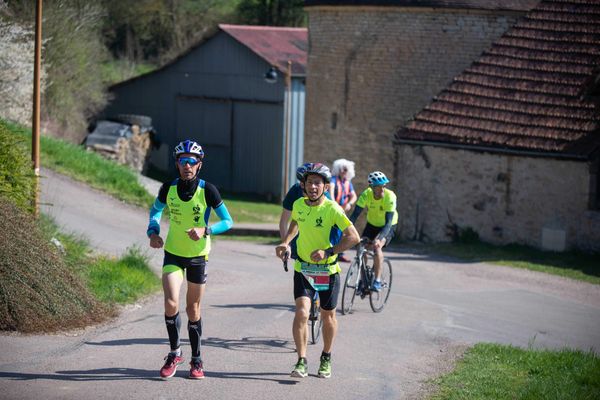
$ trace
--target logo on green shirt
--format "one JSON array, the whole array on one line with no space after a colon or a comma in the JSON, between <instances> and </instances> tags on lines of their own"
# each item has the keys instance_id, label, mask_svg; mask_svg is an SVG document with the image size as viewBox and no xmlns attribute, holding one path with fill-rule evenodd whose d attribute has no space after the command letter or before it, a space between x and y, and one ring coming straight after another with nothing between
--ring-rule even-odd
<instances>
[{"instance_id":1,"label":"logo on green shirt","mask_svg":"<svg viewBox=\"0 0 600 400\"><path fill-rule=\"evenodd\" d=\"M320 217L316 219L316 227L323 227L322 224L323 222L322 217Z\"/></svg>"}]
</instances>

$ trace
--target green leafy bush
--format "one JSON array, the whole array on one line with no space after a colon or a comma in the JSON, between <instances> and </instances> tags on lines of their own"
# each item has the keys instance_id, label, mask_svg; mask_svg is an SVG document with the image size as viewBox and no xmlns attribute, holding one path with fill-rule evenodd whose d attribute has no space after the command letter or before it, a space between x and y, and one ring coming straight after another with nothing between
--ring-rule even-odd
<instances>
[{"instance_id":1,"label":"green leafy bush","mask_svg":"<svg viewBox=\"0 0 600 400\"><path fill-rule=\"evenodd\" d=\"M30 152L23 136L14 135L11 131L7 123L0 119L0 195L10 199L21 209L30 213L33 209L32 201L35 188L35 179L30 158Z\"/></svg>"}]
</instances>

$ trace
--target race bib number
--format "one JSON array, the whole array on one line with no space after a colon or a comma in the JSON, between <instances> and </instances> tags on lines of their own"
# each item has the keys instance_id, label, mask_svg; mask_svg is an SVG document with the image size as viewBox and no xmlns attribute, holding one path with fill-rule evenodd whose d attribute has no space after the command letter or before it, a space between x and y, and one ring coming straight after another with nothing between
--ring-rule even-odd
<instances>
[{"instance_id":1,"label":"race bib number","mask_svg":"<svg viewBox=\"0 0 600 400\"><path fill-rule=\"evenodd\" d=\"M322 291L329 290L330 277L329 272L329 267L328 265L301 263L301 272L314 289L318 291Z\"/></svg>"}]
</instances>

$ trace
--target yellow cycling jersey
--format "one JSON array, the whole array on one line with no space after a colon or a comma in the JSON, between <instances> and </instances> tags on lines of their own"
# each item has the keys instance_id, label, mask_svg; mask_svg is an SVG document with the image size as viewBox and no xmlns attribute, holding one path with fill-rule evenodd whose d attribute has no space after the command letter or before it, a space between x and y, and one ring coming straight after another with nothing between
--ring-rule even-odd
<instances>
[{"instance_id":1,"label":"yellow cycling jersey","mask_svg":"<svg viewBox=\"0 0 600 400\"><path fill-rule=\"evenodd\" d=\"M384 193L381 199L375 199L372 188L369 187L361 193L357 202L356 206L363 208L367 207L367 222L376 227L381 227L385 226L385 214L388 212L394 212L392 223L394 226L398 221L398 213L396 210L396 205L397 199L394 192L384 187Z\"/></svg>"},{"instance_id":2,"label":"yellow cycling jersey","mask_svg":"<svg viewBox=\"0 0 600 400\"><path fill-rule=\"evenodd\" d=\"M310 257L311 253L316 250L323 250L332 246L330 235L332 228L336 227L343 231L352 224L341 207L335 202L326 198L324 203L318 206L310 206L305 203L306 198L302 197L293 203L291 218L298 224L297 252L301 260L309 263L313 263ZM329 274L333 274L341 271L335 255L319 262L318 264L333 264L329 266ZM294 268L300 273L301 267L300 261L296 261Z\"/></svg>"}]
</instances>

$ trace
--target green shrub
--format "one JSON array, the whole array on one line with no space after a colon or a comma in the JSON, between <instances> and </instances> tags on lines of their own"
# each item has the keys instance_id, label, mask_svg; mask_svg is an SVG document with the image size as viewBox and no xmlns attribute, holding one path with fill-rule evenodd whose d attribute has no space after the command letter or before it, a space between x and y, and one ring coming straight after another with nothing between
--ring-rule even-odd
<instances>
[{"instance_id":1,"label":"green shrub","mask_svg":"<svg viewBox=\"0 0 600 400\"><path fill-rule=\"evenodd\" d=\"M35 188L35 181L30 154L24 137L20 136L14 135L6 122L0 119L0 195L10 199L21 209L25 211L32 212L33 208L32 201Z\"/></svg>"},{"instance_id":2,"label":"green shrub","mask_svg":"<svg viewBox=\"0 0 600 400\"><path fill-rule=\"evenodd\" d=\"M80 277L65 264L57 249L50 244L33 217L16 207L10 199L0 195L0 330L6 331L37 332L45 332L77 328L101 321L114 315L109 309L98 302L86 287Z\"/></svg>"},{"instance_id":3,"label":"green shrub","mask_svg":"<svg viewBox=\"0 0 600 400\"><path fill-rule=\"evenodd\" d=\"M152 293L160 288L160 279L148 268L148 257L136 248L130 248L122 257L118 259L106 257L101 257L95 260L94 265L86 271L86 277L88 285L97 298L106 303L115 303L122 304L134 302L143 296Z\"/></svg>"}]
</instances>

